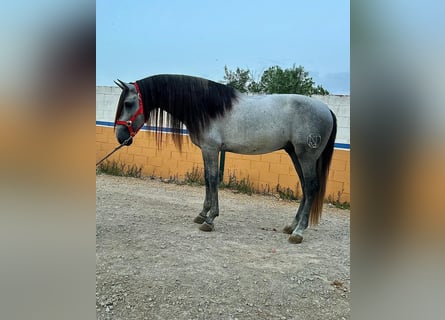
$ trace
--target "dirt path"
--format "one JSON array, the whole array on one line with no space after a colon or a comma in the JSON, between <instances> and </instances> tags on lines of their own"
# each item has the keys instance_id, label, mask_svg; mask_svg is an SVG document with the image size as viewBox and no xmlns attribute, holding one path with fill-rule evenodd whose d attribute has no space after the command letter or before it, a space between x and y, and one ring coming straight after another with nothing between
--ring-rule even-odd
<instances>
[{"instance_id":1,"label":"dirt path","mask_svg":"<svg viewBox=\"0 0 445 320\"><path fill-rule=\"evenodd\" d=\"M303 319L350 319L349 211L330 208L326 204L319 226L306 230L304 242L298 246L287 243L288 235L281 233L281 229L292 220L298 204L260 195L246 196L223 189L220 193L220 215L215 221L215 231L210 233L201 232L192 221L201 209L204 196L204 188L167 184L159 181L99 175L96 179L96 297L97 319Z\"/></svg>"}]
</instances>

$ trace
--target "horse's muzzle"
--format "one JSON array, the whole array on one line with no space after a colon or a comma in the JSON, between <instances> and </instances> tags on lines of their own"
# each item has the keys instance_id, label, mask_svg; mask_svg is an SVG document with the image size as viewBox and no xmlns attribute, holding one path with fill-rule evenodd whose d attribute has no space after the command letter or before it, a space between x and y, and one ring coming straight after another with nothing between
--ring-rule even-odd
<instances>
[{"instance_id":1,"label":"horse's muzzle","mask_svg":"<svg viewBox=\"0 0 445 320\"><path fill-rule=\"evenodd\" d=\"M130 136L129 138L119 143L126 145L124 146L130 146L132 144L133 140L132 136L131 138Z\"/></svg>"},{"instance_id":2,"label":"horse's muzzle","mask_svg":"<svg viewBox=\"0 0 445 320\"><path fill-rule=\"evenodd\" d=\"M133 140L133 138L127 134L117 134L116 136L118 143L122 145L129 146L132 144Z\"/></svg>"}]
</instances>

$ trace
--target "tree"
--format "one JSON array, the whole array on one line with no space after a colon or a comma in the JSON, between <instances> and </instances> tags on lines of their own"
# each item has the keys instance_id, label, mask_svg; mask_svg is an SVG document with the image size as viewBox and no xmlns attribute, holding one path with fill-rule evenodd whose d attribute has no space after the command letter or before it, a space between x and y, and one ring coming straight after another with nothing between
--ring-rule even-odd
<instances>
[{"instance_id":1,"label":"tree","mask_svg":"<svg viewBox=\"0 0 445 320\"><path fill-rule=\"evenodd\" d=\"M325 95L330 93L320 85L315 86L315 83L302 66L294 67L282 70L279 66L273 66L264 71L258 82L253 79L252 74L249 69L246 70L237 68L235 72L231 71L225 65L225 74L224 79L227 84L232 86L242 92L255 93L264 93L268 94L277 93L290 93L308 95L318 94Z\"/></svg>"},{"instance_id":2,"label":"tree","mask_svg":"<svg viewBox=\"0 0 445 320\"><path fill-rule=\"evenodd\" d=\"M230 71L225 65L224 69L225 73L224 78L224 82L228 85L240 91L241 92L249 92L249 85L252 80L252 77L250 72L248 69L246 70L238 68L234 71Z\"/></svg>"}]
</instances>

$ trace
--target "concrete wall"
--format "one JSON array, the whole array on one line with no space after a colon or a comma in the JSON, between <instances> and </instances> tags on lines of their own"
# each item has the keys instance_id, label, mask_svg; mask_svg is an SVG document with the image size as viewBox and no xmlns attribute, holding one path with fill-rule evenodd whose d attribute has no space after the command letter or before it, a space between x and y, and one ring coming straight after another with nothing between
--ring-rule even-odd
<instances>
[{"instance_id":1,"label":"concrete wall","mask_svg":"<svg viewBox=\"0 0 445 320\"><path fill-rule=\"evenodd\" d=\"M160 150L157 146L154 134L145 125L134 139L133 144L129 147L124 147L108 159L136 165L143 168L142 174L159 176L165 178L176 177L183 180L186 172L191 172L194 167L203 168L203 164L200 150L191 143L188 136L184 136L184 145L181 153L175 146L169 134L165 134ZM275 190L278 184L282 188L289 188L301 194L300 184L289 156L283 151L278 151L269 154L252 156L226 153L225 170L225 180L227 180L230 174L235 174L238 179L248 178L257 190ZM336 145L329 177L326 195L336 200L349 202L350 198L349 113L350 96L315 96L319 99L327 103L337 116L338 126ZM121 90L116 87L102 87L96 87L96 159L100 159L113 149L118 144L113 131L113 124L117 103Z\"/></svg>"}]
</instances>

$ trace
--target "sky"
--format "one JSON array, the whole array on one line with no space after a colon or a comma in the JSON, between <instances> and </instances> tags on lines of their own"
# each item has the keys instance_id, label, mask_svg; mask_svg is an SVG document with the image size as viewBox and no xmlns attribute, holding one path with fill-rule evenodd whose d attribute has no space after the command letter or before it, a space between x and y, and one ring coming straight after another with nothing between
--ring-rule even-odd
<instances>
[{"instance_id":1,"label":"sky","mask_svg":"<svg viewBox=\"0 0 445 320\"><path fill-rule=\"evenodd\" d=\"M316 0L312 1L288 0L253 1L243 0L226 0L222 1L196 0L183 1L175 0L157 0L133 1L97 0L96 5L96 85L114 85L113 80L134 81L151 75L165 73L184 74L202 77L219 82L223 81L225 65L231 70L238 68L249 69L257 81L265 69L277 65L283 68L302 65L317 85L321 85L332 94L350 94L350 14L349 1Z\"/></svg>"}]
</instances>

